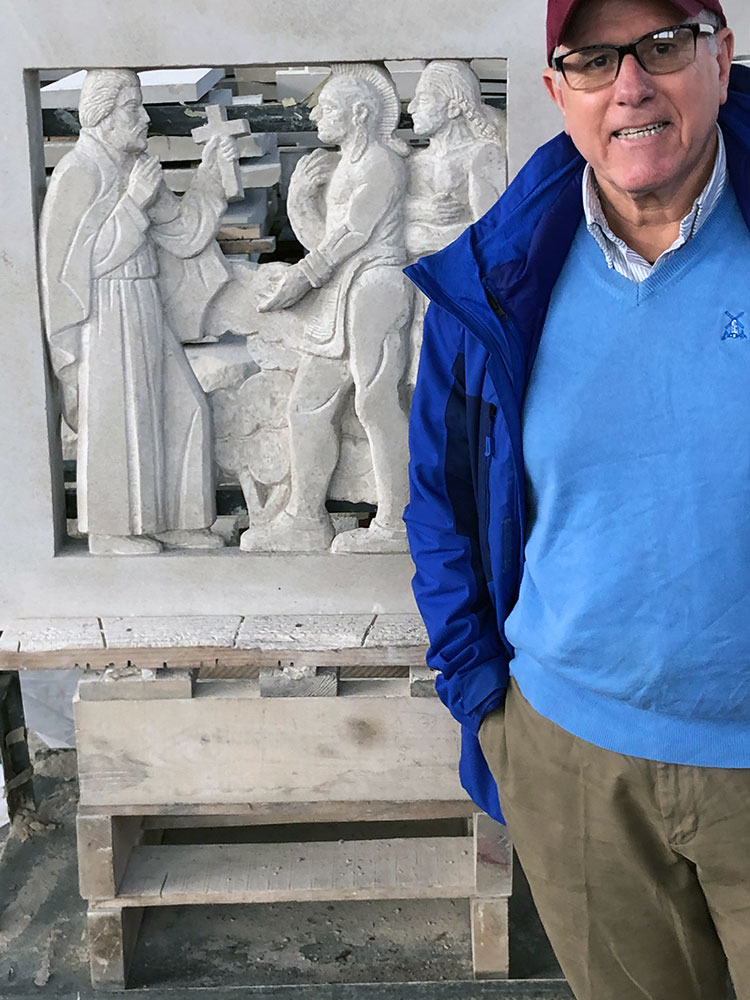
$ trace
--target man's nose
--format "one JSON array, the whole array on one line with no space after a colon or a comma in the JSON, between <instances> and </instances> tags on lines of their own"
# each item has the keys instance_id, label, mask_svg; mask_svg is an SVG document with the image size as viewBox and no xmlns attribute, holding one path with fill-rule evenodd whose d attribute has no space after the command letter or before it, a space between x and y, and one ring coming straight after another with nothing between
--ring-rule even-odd
<instances>
[{"instance_id":1,"label":"man's nose","mask_svg":"<svg viewBox=\"0 0 750 1000\"><path fill-rule=\"evenodd\" d=\"M632 105L637 105L654 96L655 90L653 78L638 62L634 55L629 54L624 57L617 79L614 84L615 91L614 95L618 103Z\"/></svg>"},{"instance_id":2,"label":"man's nose","mask_svg":"<svg viewBox=\"0 0 750 1000\"><path fill-rule=\"evenodd\" d=\"M319 105L317 105L311 109L310 114L310 119L313 123L317 123L320 117Z\"/></svg>"}]
</instances>

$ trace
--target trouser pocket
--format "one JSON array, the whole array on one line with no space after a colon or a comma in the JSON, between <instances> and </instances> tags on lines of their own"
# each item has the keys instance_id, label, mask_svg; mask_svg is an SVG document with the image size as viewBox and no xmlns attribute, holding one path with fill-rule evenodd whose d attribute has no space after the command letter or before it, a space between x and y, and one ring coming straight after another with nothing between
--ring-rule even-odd
<instances>
[{"instance_id":1,"label":"trouser pocket","mask_svg":"<svg viewBox=\"0 0 750 1000\"><path fill-rule=\"evenodd\" d=\"M478 735L479 743L486 761L497 782L500 768L505 755L505 737L504 724L505 708L504 703L487 714L482 721Z\"/></svg>"}]
</instances>

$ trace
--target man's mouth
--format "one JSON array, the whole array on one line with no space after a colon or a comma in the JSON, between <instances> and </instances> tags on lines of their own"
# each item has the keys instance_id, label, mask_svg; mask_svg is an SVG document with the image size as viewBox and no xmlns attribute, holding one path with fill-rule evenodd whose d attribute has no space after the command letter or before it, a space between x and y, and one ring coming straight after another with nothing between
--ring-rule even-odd
<instances>
[{"instance_id":1,"label":"man's mouth","mask_svg":"<svg viewBox=\"0 0 750 1000\"><path fill-rule=\"evenodd\" d=\"M614 132L613 137L620 139L637 139L646 138L658 134L668 127L669 122L665 121L661 122L657 122L642 126L621 129Z\"/></svg>"}]
</instances>

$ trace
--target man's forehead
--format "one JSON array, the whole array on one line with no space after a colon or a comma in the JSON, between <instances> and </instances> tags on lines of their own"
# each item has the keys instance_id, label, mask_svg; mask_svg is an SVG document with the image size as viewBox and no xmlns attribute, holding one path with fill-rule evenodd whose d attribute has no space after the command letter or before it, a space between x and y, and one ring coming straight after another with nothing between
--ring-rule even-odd
<instances>
[{"instance_id":1,"label":"man's forehead","mask_svg":"<svg viewBox=\"0 0 750 1000\"><path fill-rule=\"evenodd\" d=\"M134 101L142 102L142 94L140 86L126 86L121 89L117 98L117 105L122 106L129 102Z\"/></svg>"},{"instance_id":2,"label":"man's forehead","mask_svg":"<svg viewBox=\"0 0 750 1000\"><path fill-rule=\"evenodd\" d=\"M566 45L584 44L592 40L610 41L601 33L615 27L627 25L629 36L633 38L658 27L681 23L686 18L679 8L667 0L581 0L573 14L565 30L564 41Z\"/></svg>"}]
</instances>

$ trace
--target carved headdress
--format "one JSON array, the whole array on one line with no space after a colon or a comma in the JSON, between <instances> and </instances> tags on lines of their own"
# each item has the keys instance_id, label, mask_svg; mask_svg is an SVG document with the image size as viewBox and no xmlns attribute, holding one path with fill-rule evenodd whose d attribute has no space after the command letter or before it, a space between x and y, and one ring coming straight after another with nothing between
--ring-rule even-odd
<instances>
[{"instance_id":1,"label":"carved headdress","mask_svg":"<svg viewBox=\"0 0 750 1000\"><path fill-rule=\"evenodd\" d=\"M409 145L394 134L399 125L401 114L401 102L392 77L384 67L368 63L341 63L332 65L330 79L346 77L361 81L377 96L380 109L377 125L377 134L382 143L402 157L407 157L410 153Z\"/></svg>"}]
</instances>

